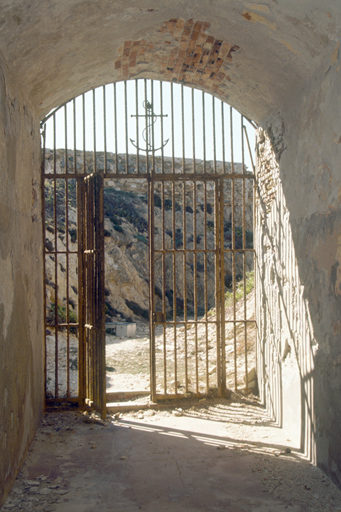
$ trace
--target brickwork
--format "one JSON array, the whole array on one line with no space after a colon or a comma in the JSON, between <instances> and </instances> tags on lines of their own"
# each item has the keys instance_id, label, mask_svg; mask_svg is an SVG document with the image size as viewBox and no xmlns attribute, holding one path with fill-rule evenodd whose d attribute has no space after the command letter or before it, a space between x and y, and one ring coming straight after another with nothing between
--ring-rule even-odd
<instances>
[{"instance_id":1,"label":"brickwork","mask_svg":"<svg viewBox=\"0 0 341 512\"><path fill-rule=\"evenodd\" d=\"M119 73L119 78L123 80L129 79L139 76L147 70L149 74L155 70L161 80L181 82L209 91L223 99L227 98L226 85L230 80L228 69L232 62L232 54L240 48L226 41L216 39L206 33L211 23L191 20L186 21L180 18L174 18L164 23L154 36L152 40L126 41L120 49L120 55L115 64L115 68Z\"/></svg>"}]
</instances>

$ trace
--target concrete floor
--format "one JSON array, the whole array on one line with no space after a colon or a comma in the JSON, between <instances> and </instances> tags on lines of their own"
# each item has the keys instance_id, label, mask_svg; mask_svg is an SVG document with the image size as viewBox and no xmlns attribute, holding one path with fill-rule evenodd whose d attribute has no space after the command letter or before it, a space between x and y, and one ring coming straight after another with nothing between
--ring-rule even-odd
<instances>
[{"instance_id":1,"label":"concrete floor","mask_svg":"<svg viewBox=\"0 0 341 512\"><path fill-rule=\"evenodd\" d=\"M29 510L49 512L133 512L137 511L154 512L196 512L200 511L219 512L297 512L320 510L294 499L297 489L290 492L286 499L276 497L264 487L259 470L260 452L286 450L285 445L275 445L273 440L260 443L253 443L254 450L242 450L247 443L236 438L237 424L231 424L230 437L226 428L226 421L219 421L213 416L209 419L185 413L178 417L171 412L161 414L148 411L141 414L121 416L118 420L102 423L77 413L51 413L47 414L9 499L1 510ZM290 453L290 462L283 460L283 464L298 464L297 455ZM269 430L269 425L264 422L258 427ZM266 430L260 430L257 435L263 435ZM326 505L322 510L330 510Z\"/></svg>"}]
</instances>

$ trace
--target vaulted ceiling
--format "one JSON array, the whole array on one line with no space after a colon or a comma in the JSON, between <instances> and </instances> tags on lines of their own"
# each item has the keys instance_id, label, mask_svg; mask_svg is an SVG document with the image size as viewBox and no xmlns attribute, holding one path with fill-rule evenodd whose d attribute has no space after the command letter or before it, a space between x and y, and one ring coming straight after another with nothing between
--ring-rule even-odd
<instances>
[{"instance_id":1,"label":"vaulted ceiling","mask_svg":"<svg viewBox=\"0 0 341 512\"><path fill-rule=\"evenodd\" d=\"M77 95L96 86L118 80L140 77L155 78L180 82L206 90L222 98L251 118L259 122L276 109L283 109L293 96L301 95L305 86L319 73L326 73L337 57L340 45L341 5L337 0L296 0L256 2L237 0L200 0L193 2L182 0L165 1L161 0L0 0L0 46L4 59L21 86L23 93L41 118L52 108Z\"/></svg>"}]
</instances>

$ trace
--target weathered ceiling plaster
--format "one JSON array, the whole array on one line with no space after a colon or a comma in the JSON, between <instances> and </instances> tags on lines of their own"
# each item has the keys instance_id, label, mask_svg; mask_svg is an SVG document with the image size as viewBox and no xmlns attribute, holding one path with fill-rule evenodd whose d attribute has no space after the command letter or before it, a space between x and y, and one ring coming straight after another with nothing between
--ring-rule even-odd
<instances>
[{"instance_id":1,"label":"weathered ceiling plaster","mask_svg":"<svg viewBox=\"0 0 341 512\"><path fill-rule=\"evenodd\" d=\"M103 0L99 1L75 0L1 0L0 5L0 48L23 92L41 117L54 107L90 88L123 78L146 77L179 80L201 87L227 99L234 106L257 121L261 121L271 110L283 108L293 95L299 94L306 82L311 81L317 68L326 73L339 49L341 18L341 3L331 1L326 3L315 0L277 2L273 0L264 3L230 0L201 0L197 2L148 0ZM203 51L208 48L212 66L203 78L194 48L188 48L193 38L184 36L184 29L192 31L200 26L199 42L196 46ZM123 73L124 53L133 44L135 49L149 48L127 73ZM167 69L172 62L177 69L175 73ZM213 52L218 49L221 55Z\"/></svg>"}]
</instances>

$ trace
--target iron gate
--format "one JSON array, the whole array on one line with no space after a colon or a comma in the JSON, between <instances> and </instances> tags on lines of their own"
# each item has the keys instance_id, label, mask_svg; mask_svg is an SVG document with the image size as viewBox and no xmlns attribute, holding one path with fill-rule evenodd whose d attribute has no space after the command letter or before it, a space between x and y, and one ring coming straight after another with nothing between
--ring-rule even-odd
<instances>
[{"instance_id":1,"label":"iron gate","mask_svg":"<svg viewBox=\"0 0 341 512\"><path fill-rule=\"evenodd\" d=\"M238 221L236 213L236 199L245 197L247 175L234 173L233 175L196 177L190 176L151 176L150 241L151 353L151 392L153 399L167 398L192 395L201 396L216 392L220 396L226 396L227 352L231 352L231 339L224 339L228 328L233 327L233 367L234 381L231 387L238 389L238 344L243 346L245 376L248 372L247 349L248 330L254 326L254 320L249 317L247 312L248 302L246 281L248 270L252 269L253 252L246 227L245 211L241 207ZM225 293L226 274L231 275L232 309L228 308ZM238 287L243 293L242 309L236 310L237 278L237 267L242 276ZM225 208L228 203L233 203L232 209Z\"/></svg>"},{"instance_id":2,"label":"iron gate","mask_svg":"<svg viewBox=\"0 0 341 512\"><path fill-rule=\"evenodd\" d=\"M248 387L249 338L255 336L255 321L249 306L248 284L254 267L253 226L254 169L247 128L252 124L239 114L239 129L235 130L235 114L231 107L204 93L179 85L143 80L109 85L86 93L53 111L42 123L43 144L42 173L45 261L46 339L46 383L47 399L55 402L73 401L86 402L104 413L105 405L105 374L103 178L127 185L135 180L145 181L148 192L149 295L150 329L150 390L152 400L190 395L225 394L227 388ZM235 161L235 138L239 138L239 162ZM251 160L246 163L246 146Z\"/></svg>"}]
</instances>

